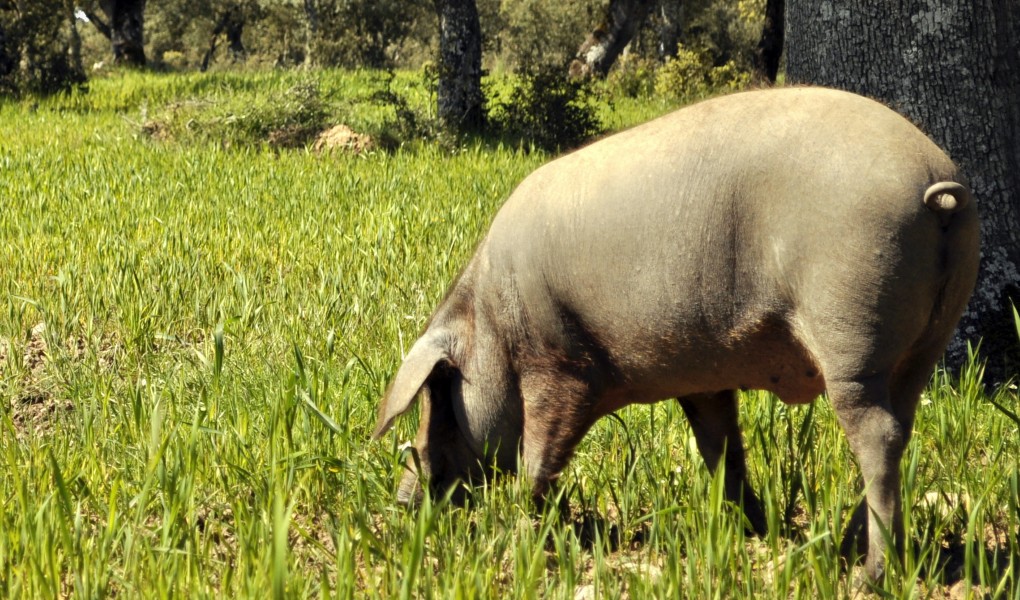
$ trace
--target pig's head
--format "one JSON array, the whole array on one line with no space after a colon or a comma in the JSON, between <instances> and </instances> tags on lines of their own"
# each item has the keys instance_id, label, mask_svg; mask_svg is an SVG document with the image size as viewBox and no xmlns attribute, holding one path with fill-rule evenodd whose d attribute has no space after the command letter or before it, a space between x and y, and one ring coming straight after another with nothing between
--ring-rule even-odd
<instances>
[{"instance_id":1,"label":"pig's head","mask_svg":"<svg viewBox=\"0 0 1020 600\"><path fill-rule=\"evenodd\" d=\"M415 455L410 458L398 492L398 501L405 504L414 503L423 491L419 482L425 479L433 492L442 493L459 482L475 480L487 474L488 468L495 462L501 470L512 471L516 466L516 457L521 434L521 402L516 386L512 385L505 354L499 350L494 336L475 331L474 322L461 321L438 326L434 321L408 352L381 404L374 438L378 438L391 428L397 417L411 409L415 399L421 397L420 423L415 442Z\"/></svg>"}]
</instances>

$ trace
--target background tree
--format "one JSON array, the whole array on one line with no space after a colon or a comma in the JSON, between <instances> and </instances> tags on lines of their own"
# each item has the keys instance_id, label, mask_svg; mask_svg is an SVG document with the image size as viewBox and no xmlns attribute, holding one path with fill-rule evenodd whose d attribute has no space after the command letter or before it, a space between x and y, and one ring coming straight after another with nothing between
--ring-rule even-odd
<instances>
[{"instance_id":1,"label":"background tree","mask_svg":"<svg viewBox=\"0 0 1020 600\"><path fill-rule=\"evenodd\" d=\"M190 64L196 66L200 65L201 53L210 36L215 16L212 2L197 0L161 0L147 5L145 17L146 34L145 36L147 64L180 68ZM92 58L99 60L105 58L105 53L108 49L104 48L104 54ZM190 62L185 57L194 58ZM200 29L204 32L199 34Z\"/></svg>"},{"instance_id":2,"label":"background tree","mask_svg":"<svg viewBox=\"0 0 1020 600\"><path fill-rule=\"evenodd\" d=\"M610 0L602 19L581 45L577 52L577 58L570 65L570 76L590 76L605 77L620 54L643 25L648 14L658 0Z\"/></svg>"},{"instance_id":3,"label":"background tree","mask_svg":"<svg viewBox=\"0 0 1020 600\"><path fill-rule=\"evenodd\" d=\"M504 0L497 2L490 1L479 3L480 18L487 51L485 63L499 69L509 69L518 73L531 72L547 67L563 70L576 55L579 41L584 39L604 10L601 0L561 0L555 3L544 0Z\"/></svg>"},{"instance_id":4,"label":"background tree","mask_svg":"<svg viewBox=\"0 0 1020 600\"><path fill-rule=\"evenodd\" d=\"M810 0L787 1L787 76L790 81L839 87L880 99L915 121L947 151L967 175L978 198L982 216L982 260L977 289L950 350L950 360L958 365L964 354L962 340L982 339L992 378L1001 382L1006 372L1017 370L1016 337L1010 305L1017 301L1020 282L1020 106L1020 4L1014 0L947 0L934 4L920 0L892 0L877 3L864 0L830 0L821 4Z\"/></svg>"},{"instance_id":5,"label":"background tree","mask_svg":"<svg viewBox=\"0 0 1020 600\"><path fill-rule=\"evenodd\" d=\"M91 23L110 41L115 63L139 67L145 66L146 60L144 45L144 17L146 0L99 0L98 9L105 17L100 16L96 10L96 1L86 3L81 7Z\"/></svg>"},{"instance_id":6,"label":"background tree","mask_svg":"<svg viewBox=\"0 0 1020 600\"><path fill-rule=\"evenodd\" d=\"M73 6L63 0L0 0L0 95L16 95L24 93L37 93L46 94L66 90L85 81L76 44L76 32L73 27Z\"/></svg>"},{"instance_id":7,"label":"background tree","mask_svg":"<svg viewBox=\"0 0 1020 600\"><path fill-rule=\"evenodd\" d=\"M8 25L8 19L0 19L0 81L6 80L15 70L17 63L16 56L17 50L14 44L13 45L7 33ZM5 5L0 5L0 11L6 11L10 9Z\"/></svg>"},{"instance_id":8,"label":"background tree","mask_svg":"<svg viewBox=\"0 0 1020 600\"><path fill-rule=\"evenodd\" d=\"M685 47L705 56L712 66L721 67L729 63L742 70L751 70L755 59L755 45L762 43L765 0L611 0L594 29L582 43L569 72L575 76L605 76L626 47L629 53L664 61L676 57L680 46Z\"/></svg>"},{"instance_id":9,"label":"background tree","mask_svg":"<svg viewBox=\"0 0 1020 600\"><path fill-rule=\"evenodd\" d=\"M314 35L312 46L316 64L352 67L386 68L394 65L391 49L402 42L410 30L414 19L421 12L420 5L409 0L302 0L304 7L302 12L309 26L310 35Z\"/></svg>"},{"instance_id":10,"label":"background tree","mask_svg":"<svg viewBox=\"0 0 1020 600\"><path fill-rule=\"evenodd\" d=\"M231 61L235 63L243 61L246 56L246 52L242 36L246 22L246 7L244 2L226 2L221 5L215 26L210 37L209 46L203 58L200 70L206 71L215 52L221 35L225 37L227 42Z\"/></svg>"},{"instance_id":11,"label":"background tree","mask_svg":"<svg viewBox=\"0 0 1020 600\"><path fill-rule=\"evenodd\" d=\"M777 77L784 45L785 25L785 0L767 0L760 40L755 50L754 59L755 70L759 79L775 82Z\"/></svg>"},{"instance_id":12,"label":"background tree","mask_svg":"<svg viewBox=\"0 0 1020 600\"><path fill-rule=\"evenodd\" d=\"M655 13L658 23L657 29L658 33L658 55L661 61L674 57L683 31L683 22L684 2L680 0L659 0L657 9Z\"/></svg>"},{"instance_id":13,"label":"background tree","mask_svg":"<svg viewBox=\"0 0 1020 600\"><path fill-rule=\"evenodd\" d=\"M438 116L445 127L459 131L479 131L484 123L483 96L481 85L481 55L482 45L480 24L475 0L435 0L435 6L439 21L440 34L437 97Z\"/></svg>"},{"instance_id":14,"label":"background tree","mask_svg":"<svg viewBox=\"0 0 1020 600\"><path fill-rule=\"evenodd\" d=\"M306 27L306 46L305 67L310 66L314 64L313 59L314 54L313 51L314 46L313 40L317 39L319 30L320 30L317 4L315 0L302 0L302 5L304 12Z\"/></svg>"}]
</instances>

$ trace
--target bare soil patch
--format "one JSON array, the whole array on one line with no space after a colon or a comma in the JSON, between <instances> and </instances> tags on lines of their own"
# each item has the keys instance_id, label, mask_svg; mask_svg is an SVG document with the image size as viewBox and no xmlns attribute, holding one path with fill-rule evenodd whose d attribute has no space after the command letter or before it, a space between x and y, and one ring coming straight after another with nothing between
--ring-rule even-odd
<instances>
[{"instance_id":1,"label":"bare soil patch","mask_svg":"<svg viewBox=\"0 0 1020 600\"><path fill-rule=\"evenodd\" d=\"M345 124L339 124L319 133L313 146L313 150L320 153L326 151L337 150L359 154L367 152L374 149L376 145L373 139L367 134L357 132Z\"/></svg>"},{"instance_id":2,"label":"bare soil patch","mask_svg":"<svg viewBox=\"0 0 1020 600\"><path fill-rule=\"evenodd\" d=\"M22 347L16 350L8 340L0 339L0 368L4 368L12 357L20 353L23 373L14 386L15 391L11 396L10 403L11 417L19 436L40 436L49 433L55 420L62 414L74 410L75 406L71 399L61 398L54 373L49 369L56 353L78 365L94 355L100 370L105 372L114 369L122 344L116 334L108 332L93 346L84 335L71 335L55 348L51 348L45 322L39 322L30 329Z\"/></svg>"},{"instance_id":3,"label":"bare soil patch","mask_svg":"<svg viewBox=\"0 0 1020 600\"><path fill-rule=\"evenodd\" d=\"M11 400L11 417L19 436L40 436L49 432L56 415L74 409L73 403L67 400L58 400L51 392L46 381L45 367L49 357L49 345L46 338L46 325L40 322L30 330L22 356L22 363L26 372L22 379L19 393L15 394Z\"/></svg>"}]
</instances>

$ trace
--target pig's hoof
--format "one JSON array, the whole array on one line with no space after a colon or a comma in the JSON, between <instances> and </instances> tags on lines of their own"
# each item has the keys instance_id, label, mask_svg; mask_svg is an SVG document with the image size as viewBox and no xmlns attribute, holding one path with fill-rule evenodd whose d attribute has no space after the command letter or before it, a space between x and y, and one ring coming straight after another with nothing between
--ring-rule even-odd
<instances>
[{"instance_id":1,"label":"pig's hoof","mask_svg":"<svg viewBox=\"0 0 1020 600\"><path fill-rule=\"evenodd\" d=\"M398 504L408 507L414 507L421 503L424 493L421 483L417 476L409 477L405 475L401 482L397 492L397 500Z\"/></svg>"},{"instance_id":2,"label":"pig's hoof","mask_svg":"<svg viewBox=\"0 0 1020 600\"><path fill-rule=\"evenodd\" d=\"M863 600L867 598L877 597L881 592L878 582L881 581L881 574L878 579L873 579L866 568L862 567L855 567L852 571L851 575L852 579L851 582L850 597L854 600Z\"/></svg>"}]
</instances>

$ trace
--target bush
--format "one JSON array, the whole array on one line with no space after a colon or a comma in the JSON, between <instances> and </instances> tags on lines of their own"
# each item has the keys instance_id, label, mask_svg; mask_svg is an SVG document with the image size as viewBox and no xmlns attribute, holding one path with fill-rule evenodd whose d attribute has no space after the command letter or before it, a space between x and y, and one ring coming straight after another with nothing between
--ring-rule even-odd
<instances>
[{"instance_id":1,"label":"bush","mask_svg":"<svg viewBox=\"0 0 1020 600\"><path fill-rule=\"evenodd\" d=\"M168 50L163 52L160 58L160 61L165 68L178 71L183 70L188 67L187 59L184 53L176 50Z\"/></svg>"},{"instance_id":2,"label":"bush","mask_svg":"<svg viewBox=\"0 0 1020 600\"><path fill-rule=\"evenodd\" d=\"M398 83L406 86L407 80L398 81L391 71L382 75L309 79L307 75L297 77L285 72L276 72L259 76L256 81L224 74L202 77L203 85L185 86L181 93L153 112L151 119L143 114L142 131L156 141L211 142L226 147L269 146L275 148L308 148L321 133L339 126L371 139L371 148L393 150L407 142L432 136L436 130L433 121L416 109Z\"/></svg>"},{"instance_id":3,"label":"bush","mask_svg":"<svg viewBox=\"0 0 1020 600\"><path fill-rule=\"evenodd\" d=\"M255 140L264 139L271 145L281 147L300 147L311 141L318 132L326 128L328 124L328 115L320 96L318 86L313 83L305 83L294 86L281 97L276 97L264 107L258 107L234 120L234 126Z\"/></svg>"},{"instance_id":4,"label":"bush","mask_svg":"<svg viewBox=\"0 0 1020 600\"><path fill-rule=\"evenodd\" d=\"M731 62L741 69L750 69L753 64L753 56L760 35L764 17L764 0L693 0L685 5L686 18L681 39L688 48L697 48L705 52L713 66L722 66Z\"/></svg>"},{"instance_id":5,"label":"bush","mask_svg":"<svg viewBox=\"0 0 1020 600\"><path fill-rule=\"evenodd\" d=\"M598 116L594 90L590 81L567 79L564 69L551 66L543 66L522 75L505 98L491 87L485 95L490 98L488 118L490 126L498 133L522 144L535 146L552 151L567 149L577 146L603 131L603 126Z\"/></svg>"},{"instance_id":6,"label":"bush","mask_svg":"<svg viewBox=\"0 0 1020 600\"><path fill-rule=\"evenodd\" d=\"M628 54L619 58L607 78L607 85L610 89L627 97L636 98L643 98L651 96L655 92L656 70L656 61L633 54Z\"/></svg>"},{"instance_id":7,"label":"bush","mask_svg":"<svg viewBox=\"0 0 1020 600\"><path fill-rule=\"evenodd\" d=\"M732 60L718 67L712 66L710 54L704 50L692 50L680 44L675 57L668 59L656 74L655 89L656 95L674 101L685 101L704 97L713 91L741 89L749 83L751 78L749 73L741 69Z\"/></svg>"},{"instance_id":8,"label":"bush","mask_svg":"<svg viewBox=\"0 0 1020 600\"><path fill-rule=\"evenodd\" d=\"M375 138L380 147L386 150L395 150L405 143L417 140L439 137L441 129L437 120L414 109L406 96L394 90L395 77L392 71L388 71L384 87L373 93L370 100L378 106L393 110L393 117L384 119L373 132ZM422 82L432 90L432 71L427 64L422 70Z\"/></svg>"},{"instance_id":9,"label":"bush","mask_svg":"<svg viewBox=\"0 0 1020 600\"><path fill-rule=\"evenodd\" d=\"M275 147L298 147L306 145L321 131L329 125L328 113L321 99L317 85L313 83L298 83L282 93L272 95L265 99L240 106L228 100L223 101L190 99L169 104L152 119L142 123L143 131L158 140L184 140L193 139L218 142L225 147L260 145L265 143Z\"/></svg>"}]
</instances>

